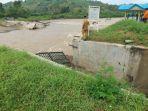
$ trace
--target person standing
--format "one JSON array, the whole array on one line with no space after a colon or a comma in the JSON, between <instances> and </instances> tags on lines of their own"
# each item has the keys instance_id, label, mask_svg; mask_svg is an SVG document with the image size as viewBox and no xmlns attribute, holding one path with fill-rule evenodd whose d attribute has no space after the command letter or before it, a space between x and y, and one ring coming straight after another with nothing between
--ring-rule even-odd
<instances>
[{"instance_id":1,"label":"person standing","mask_svg":"<svg viewBox=\"0 0 148 111\"><path fill-rule=\"evenodd\" d=\"M145 10L144 12L143 21L146 22L147 22L148 18L148 10Z\"/></svg>"},{"instance_id":2,"label":"person standing","mask_svg":"<svg viewBox=\"0 0 148 111\"><path fill-rule=\"evenodd\" d=\"M87 16L84 16L84 19L82 29L82 39L85 40L86 40L89 35L89 26L90 24L88 18L87 20Z\"/></svg>"}]
</instances>

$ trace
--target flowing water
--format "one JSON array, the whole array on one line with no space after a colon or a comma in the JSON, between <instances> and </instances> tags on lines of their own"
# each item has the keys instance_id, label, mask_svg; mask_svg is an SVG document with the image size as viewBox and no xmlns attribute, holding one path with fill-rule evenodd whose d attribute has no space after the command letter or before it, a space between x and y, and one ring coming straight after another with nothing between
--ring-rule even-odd
<instances>
[{"instance_id":1,"label":"flowing water","mask_svg":"<svg viewBox=\"0 0 148 111\"><path fill-rule=\"evenodd\" d=\"M77 35L81 33L81 29L83 20L77 19L72 19L70 20L53 20L49 23L51 24L45 28L34 30L26 30L28 29L19 30L18 31L16 27L0 27L0 45L5 45L14 48L29 51L35 53L41 52L56 51L62 51L67 54L69 55L73 55L72 54L71 46L68 45L71 44L74 35ZM99 27L100 29L105 27L118 21L122 19L114 19L106 21L106 19L100 19L99 23Z\"/></svg>"}]
</instances>

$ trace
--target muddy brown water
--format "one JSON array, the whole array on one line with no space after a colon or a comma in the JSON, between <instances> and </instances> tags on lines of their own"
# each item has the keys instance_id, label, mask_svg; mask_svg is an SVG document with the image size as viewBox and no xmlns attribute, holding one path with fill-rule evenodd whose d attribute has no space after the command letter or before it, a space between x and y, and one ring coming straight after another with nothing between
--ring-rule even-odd
<instances>
[{"instance_id":1,"label":"muddy brown water","mask_svg":"<svg viewBox=\"0 0 148 111\"><path fill-rule=\"evenodd\" d=\"M41 29L33 30L29 30L25 29L21 30L17 30L17 28L13 27L0 27L0 45L5 45L14 48L32 52L35 53L41 52L56 51L62 51L67 55L72 55L72 50L71 46L68 45L71 44L74 35L77 35L81 33L81 29L83 20L79 19L73 19L69 20L67 19L65 20L53 20L49 22L51 22L50 25L45 28ZM99 24L100 27L98 28L103 28L120 20L122 19L111 19L113 20L100 19ZM50 21L45 21L48 22Z\"/></svg>"},{"instance_id":2,"label":"muddy brown water","mask_svg":"<svg viewBox=\"0 0 148 111\"><path fill-rule=\"evenodd\" d=\"M8 27L0 26L0 33L5 33L10 32L15 30L19 30L18 29L17 27Z\"/></svg>"}]
</instances>

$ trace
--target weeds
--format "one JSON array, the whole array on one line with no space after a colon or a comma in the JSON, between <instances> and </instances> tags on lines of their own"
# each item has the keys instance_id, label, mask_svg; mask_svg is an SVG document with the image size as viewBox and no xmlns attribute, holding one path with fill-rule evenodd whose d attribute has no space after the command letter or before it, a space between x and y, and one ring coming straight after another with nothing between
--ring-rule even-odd
<instances>
[{"instance_id":1,"label":"weeds","mask_svg":"<svg viewBox=\"0 0 148 111\"><path fill-rule=\"evenodd\" d=\"M146 109L144 109L148 107L148 100L144 99L145 97L144 95L140 94L139 95L135 94L131 91L124 91L123 88L127 88L127 83L125 82L121 84L114 76L114 74L113 67L105 65L107 64L105 62L100 68L100 69L98 73L95 78L95 80L89 81L87 85L87 92L93 99L97 99L99 101L103 101L108 104L107 105L104 109L108 111L146 111ZM130 86L129 84L128 86Z\"/></svg>"}]
</instances>

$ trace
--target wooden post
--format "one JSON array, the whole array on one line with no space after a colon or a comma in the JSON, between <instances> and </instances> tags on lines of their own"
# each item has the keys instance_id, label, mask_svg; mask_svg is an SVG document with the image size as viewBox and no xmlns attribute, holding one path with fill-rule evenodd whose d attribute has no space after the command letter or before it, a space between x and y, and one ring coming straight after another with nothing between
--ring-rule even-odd
<instances>
[{"instance_id":1,"label":"wooden post","mask_svg":"<svg viewBox=\"0 0 148 111\"><path fill-rule=\"evenodd\" d=\"M140 21L140 11L138 11L138 21Z\"/></svg>"},{"instance_id":2,"label":"wooden post","mask_svg":"<svg viewBox=\"0 0 148 111\"><path fill-rule=\"evenodd\" d=\"M125 11L125 19L127 19L127 11Z\"/></svg>"}]
</instances>

